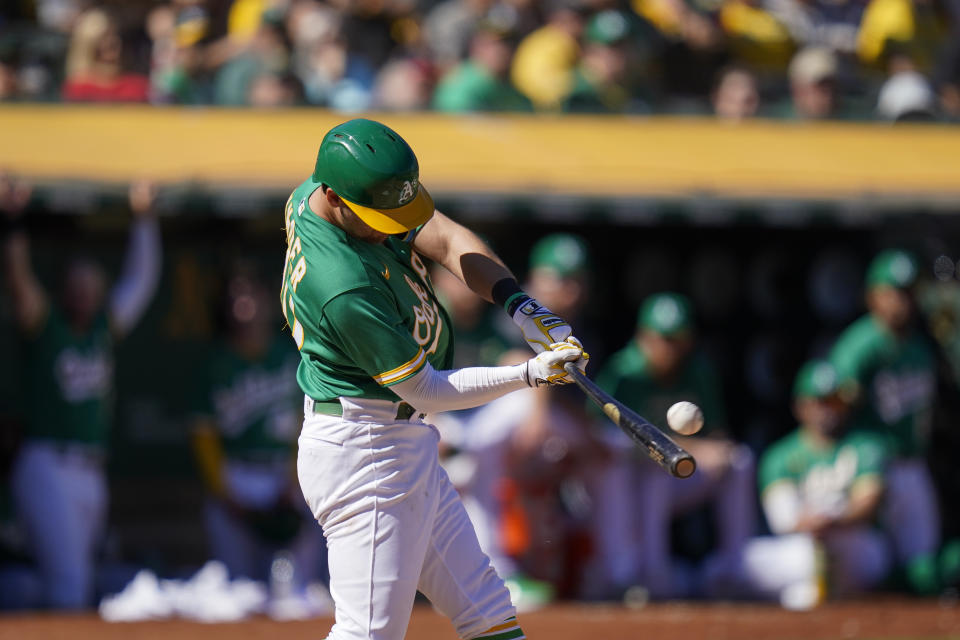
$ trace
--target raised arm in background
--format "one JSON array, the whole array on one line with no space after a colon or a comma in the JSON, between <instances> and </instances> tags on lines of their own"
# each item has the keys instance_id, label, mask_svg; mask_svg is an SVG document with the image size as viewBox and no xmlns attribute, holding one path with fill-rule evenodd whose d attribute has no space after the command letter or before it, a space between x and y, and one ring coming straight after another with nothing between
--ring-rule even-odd
<instances>
[{"instance_id":1,"label":"raised arm in background","mask_svg":"<svg viewBox=\"0 0 960 640\"><path fill-rule=\"evenodd\" d=\"M153 206L156 196L156 186L146 181L137 181L130 186L129 201L134 220L131 226L129 242L122 272L110 295L109 308L112 330L118 338L128 334L140 319L155 294L161 274L162 252L159 228L153 213Z\"/></svg>"},{"instance_id":2,"label":"raised arm in background","mask_svg":"<svg viewBox=\"0 0 960 640\"><path fill-rule=\"evenodd\" d=\"M6 284L12 297L16 322L20 330L27 333L35 333L41 328L47 316L49 302L47 294L34 273L31 261L29 239L25 231L21 228L23 211L28 203L32 190L30 186L21 181L15 181L13 177L7 174L0 174L0 210L4 217L2 224L7 228L3 240L3 262Z\"/></svg>"}]
</instances>

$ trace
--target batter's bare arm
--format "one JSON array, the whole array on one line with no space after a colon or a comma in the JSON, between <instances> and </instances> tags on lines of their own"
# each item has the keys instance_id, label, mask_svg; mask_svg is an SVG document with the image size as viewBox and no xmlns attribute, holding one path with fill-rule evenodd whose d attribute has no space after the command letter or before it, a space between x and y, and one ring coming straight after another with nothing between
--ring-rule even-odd
<instances>
[{"instance_id":1,"label":"batter's bare arm","mask_svg":"<svg viewBox=\"0 0 960 640\"><path fill-rule=\"evenodd\" d=\"M503 262L482 239L473 232L437 210L433 216L416 237L414 245L419 252L445 267L464 282L478 295L489 302L493 302L492 290L496 283L506 278L514 279L513 275Z\"/></svg>"}]
</instances>

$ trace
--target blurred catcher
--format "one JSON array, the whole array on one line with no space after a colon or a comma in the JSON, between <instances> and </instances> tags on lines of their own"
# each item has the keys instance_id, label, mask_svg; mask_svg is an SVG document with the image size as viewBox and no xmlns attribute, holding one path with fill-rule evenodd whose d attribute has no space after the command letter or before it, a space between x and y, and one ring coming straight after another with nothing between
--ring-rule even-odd
<instances>
[{"instance_id":1,"label":"blurred catcher","mask_svg":"<svg viewBox=\"0 0 960 640\"><path fill-rule=\"evenodd\" d=\"M15 505L40 569L46 606L57 608L80 608L89 605L94 582L94 558L105 526L108 500L105 467L112 415L114 373L113 344L131 332L151 301L160 277L161 248L158 225L150 213L156 189L146 183L135 183L130 190L130 206L134 215L124 267L116 285L107 292L105 274L97 263L86 257L74 257L66 266L60 300L51 298L32 270L28 237L20 223L30 190L0 176L0 205L10 227L3 241L3 259L16 322L23 336L26 424L25 440L14 463L11 480Z\"/></svg>"},{"instance_id":2,"label":"blurred catcher","mask_svg":"<svg viewBox=\"0 0 960 640\"><path fill-rule=\"evenodd\" d=\"M516 389L569 382L561 363L575 361L585 368L587 358L567 323L522 292L507 268L476 235L435 210L431 197L419 182L419 166L413 151L397 133L377 122L357 118L333 128L322 138L314 173L294 190L284 210L288 245L280 301L301 357L297 378L305 394L303 426L299 440L298 473L304 495L328 542L331 592L336 605L336 622L328 638L400 640L405 634L417 589L451 620L461 638L523 639L508 592L483 551L453 486L439 465L437 428L422 421L426 413L477 406ZM506 308L538 356L517 366L452 369L451 320L438 302L421 253L454 273L480 296Z\"/></svg>"}]
</instances>

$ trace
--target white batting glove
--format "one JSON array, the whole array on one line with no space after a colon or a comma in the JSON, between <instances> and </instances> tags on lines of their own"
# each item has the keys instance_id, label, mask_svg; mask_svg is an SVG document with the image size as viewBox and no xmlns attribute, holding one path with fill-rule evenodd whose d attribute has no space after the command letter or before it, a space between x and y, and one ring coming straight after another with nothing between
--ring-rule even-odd
<instances>
[{"instance_id":1,"label":"white batting glove","mask_svg":"<svg viewBox=\"0 0 960 640\"><path fill-rule=\"evenodd\" d=\"M544 385L561 385L570 383L569 375L563 368L564 363L582 360L585 364L589 356L583 351L581 347L570 342L548 344L549 349L540 353L527 362L526 375L527 384L532 387L538 387Z\"/></svg>"},{"instance_id":2,"label":"white batting glove","mask_svg":"<svg viewBox=\"0 0 960 640\"><path fill-rule=\"evenodd\" d=\"M519 327L526 342L537 354L550 349L550 345L563 342L573 333L569 324L564 320L545 307L540 305L534 298L529 298L518 307L512 316L514 323Z\"/></svg>"}]
</instances>

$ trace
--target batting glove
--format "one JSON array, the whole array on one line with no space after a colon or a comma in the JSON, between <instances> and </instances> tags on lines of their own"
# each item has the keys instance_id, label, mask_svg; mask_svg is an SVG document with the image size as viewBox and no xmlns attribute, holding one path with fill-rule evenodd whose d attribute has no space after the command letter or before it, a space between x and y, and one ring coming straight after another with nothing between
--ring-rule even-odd
<instances>
[{"instance_id":1,"label":"batting glove","mask_svg":"<svg viewBox=\"0 0 960 640\"><path fill-rule=\"evenodd\" d=\"M528 361L526 367L526 383L532 387L561 385L570 383L569 375L563 368L564 363L576 361L580 359L584 361L584 365L589 356L583 352L581 347L570 342L548 344L549 349L540 353Z\"/></svg>"},{"instance_id":2,"label":"batting glove","mask_svg":"<svg viewBox=\"0 0 960 640\"><path fill-rule=\"evenodd\" d=\"M535 299L524 295L527 299L520 304L512 315L513 322L519 327L526 342L537 354L551 349L550 345L563 342L573 333L570 325L564 320L545 307L539 304Z\"/></svg>"}]
</instances>

